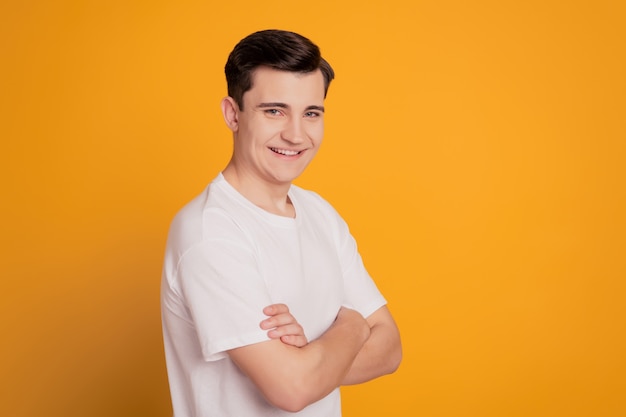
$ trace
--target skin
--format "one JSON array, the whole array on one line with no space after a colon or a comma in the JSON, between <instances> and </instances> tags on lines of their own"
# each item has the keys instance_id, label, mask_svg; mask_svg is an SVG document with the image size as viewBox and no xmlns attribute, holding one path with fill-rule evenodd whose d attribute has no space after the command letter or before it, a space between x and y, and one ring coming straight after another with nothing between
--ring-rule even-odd
<instances>
[{"instance_id":1,"label":"skin","mask_svg":"<svg viewBox=\"0 0 626 417\"><path fill-rule=\"evenodd\" d=\"M321 144L324 130L324 81L320 71L303 74L272 70L264 67L256 68L253 78L253 87L243 95L243 112L232 98L228 97L222 100L222 111L227 125L233 132L234 144L233 155L223 174L226 180L251 202L271 213L289 217L295 217L294 209L287 197L287 193L291 184L304 170L315 156Z\"/></svg>"},{"instance_id":2,"label":"skin","mask_svg":"<svg viewBox=\"0 0 626 417\"><path fill-rule=\"evenodd\" d=\"M265 308L264 313L269 317L259 324L268 331L269 341L249 345L228 351L230 358L251 380L270 403L279 408L295 412L324 397L341 384L355 384L395 371L401 359L401 348L398 328L385 305L365 319L356 311L343 307L339 311L334 323L322 336L313 341L308 341L302 328L285 304L275 304ZM253 73L253 87L243 95L243 111L230 96L222 100L222 110L227 126L232 130L234 141L233 155L223 174L226 180L251 202L267 211L281 216L294 217L296 213L287 195L291 184L304 170L314 157L322 142L324 126L324 81L320 70L304 74L280 71L262 67Z\"/></svg>"},{"instance_id":3,"label":"skin","mask_svg":"<svg viewBox=\"0 0 626 417\"><path fill-rule=\"evenodd\" d=\"M288 306L284 304L274 304L264 308L263 313L271 317L261 322L260 327L265 330L268 330L268 337L271 339L280 339L283 343L297 347L302 347L306 345L308 341L301 326L290 312Z\"/></svg>"},{"instance_id":4,"label":"skin","mask_svg":"<svg viewBox=\"0 0 626 417\"><path fill-rule=\"evenodd\" d=\"M245 346L228 351L230 358L251 380L270 404L287 411L294 412L299 411L308 405L321 399L339 386L348 373L357 355L369 337L370 331L368 324L358 312L341 307L334 322L324 334L300 348L286 344L279 340L272 340Z\"/></svg>"},{"instance_id":5,"label":"skin","mask_svg":"<svg viewBox=\"0 0 626 417\"><path fill-rule=\"evenodd\" d=\"M350 370L342 380L342 385L349 385L362 383L387 373L391 373L397 369L402 356L399 331L392 316L387 307L383 306L366 319L370 330L370 336L353 362ZM285 304L274 304L265 308L263 312L270 317L261 322L260 327L268 331L268 337L280 340L284 343L297 347L303 347L308 343L302 327L291 313Z\"/></svg>"}]
</instances>

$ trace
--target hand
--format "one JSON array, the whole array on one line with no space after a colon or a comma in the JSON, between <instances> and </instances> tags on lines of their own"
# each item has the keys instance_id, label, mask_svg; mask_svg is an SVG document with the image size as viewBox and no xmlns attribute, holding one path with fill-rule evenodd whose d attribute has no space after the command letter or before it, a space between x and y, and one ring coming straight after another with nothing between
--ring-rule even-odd
<instances>
[{"instance_id":1,"label":"hand","mask_svg":"<svg viewBox=\"0 0 626 417\"><path fill-rule=\"evenodd\" d=\"M288 307L284 304L274 304L264 308L263 313L271 317L262 321L260 325L262 329L268 330L268 336L271 339L280 339L283 343L297 347L302 347L307 345L308 341L305 335L302 327L295 318L289 311Z\"/></svg>"}]
</instances>

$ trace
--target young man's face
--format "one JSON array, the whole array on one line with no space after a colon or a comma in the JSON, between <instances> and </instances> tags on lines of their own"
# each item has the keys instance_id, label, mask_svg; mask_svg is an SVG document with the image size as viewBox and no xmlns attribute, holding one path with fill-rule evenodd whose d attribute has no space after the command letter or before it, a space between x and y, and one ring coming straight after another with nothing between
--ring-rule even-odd
<instances>
[{"instance_id":1,"label":"young man's face","mask_svg":"<svg viewBox=\"0 0 626 417\"><path fill-rule=\"evenodd\" d=\"M289 183L299 176L314 157L322 141L324 124L324 79L320 70L305 74L273 70L265 67L260 67L253 73L253 87L243 95L243 111L238 111L238 121L234 139L234 155L239 173L245 175L248 180L261 181L267 184L284 184Z\"/></svg>"}]
</instances>

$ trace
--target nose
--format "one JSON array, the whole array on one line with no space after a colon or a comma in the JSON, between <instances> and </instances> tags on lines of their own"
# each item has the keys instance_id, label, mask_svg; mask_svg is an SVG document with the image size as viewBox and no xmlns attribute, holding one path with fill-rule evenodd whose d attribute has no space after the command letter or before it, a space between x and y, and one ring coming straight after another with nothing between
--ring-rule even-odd
<instances>
[{"instance_id":1,"label":"nose","mask_svg":"<svg viewBox=\"0 0 626 417\"><path fill-rule=\"evenodd\" d=\"M286 121L282 131L281 137L285 140L292 143L300 143L304 141L306 137L305 129L302 118L297 117L288 117L290 118Z\"/></svg>"}]
</instances>

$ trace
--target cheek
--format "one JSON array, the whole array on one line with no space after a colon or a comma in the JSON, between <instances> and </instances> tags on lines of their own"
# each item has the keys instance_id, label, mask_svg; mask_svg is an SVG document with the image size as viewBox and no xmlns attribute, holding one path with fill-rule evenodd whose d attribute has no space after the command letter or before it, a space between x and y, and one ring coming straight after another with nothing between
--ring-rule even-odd
<instances>
[{"instance_id":1,"label":"cheek","mask_svg":"<svg viewBox=\"0 0 626 417\"><path fill-rule=\"evenodd\" d=\"M250 123L245 126L244 130L246 137L253 138L250 142L257 146L263 145L264 143L280 133L280 127L275 123L266 123L257 121L256 123Z\"/></svg>"},{"instance_id":2,"label":"cheek","mask_svg":"<svg viewBox=\"0 0 626 417\"><path fill-rule=\"evenodd\" d=\"M323 122L319 122L314 124L313 124L309 127L308 131L308 135L313 141L317 142L321 142L324 134L324 126Z\"/></svg>"}]
</instances>

